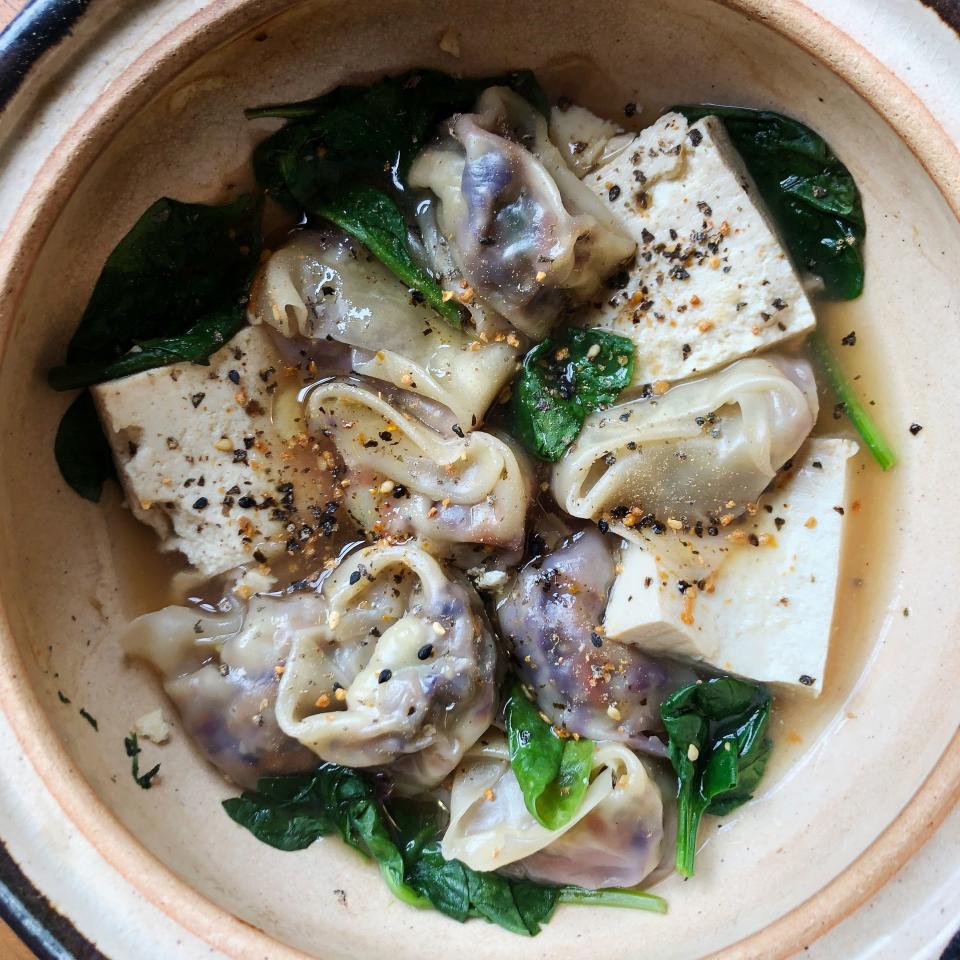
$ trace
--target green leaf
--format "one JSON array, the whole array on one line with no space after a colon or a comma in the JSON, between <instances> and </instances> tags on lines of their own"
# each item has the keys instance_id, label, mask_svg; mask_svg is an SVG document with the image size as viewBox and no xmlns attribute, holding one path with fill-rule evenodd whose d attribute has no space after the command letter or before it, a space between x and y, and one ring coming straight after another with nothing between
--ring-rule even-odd
<instances>
[{"instance_id":1,"label":"green leaf","mask_svg":"<svg viewBox=\"0 0 960 960\"><path fill-rule=\"evenodd\" d=\"M561 739L551 725L543 720L536 705L527 698L520 684L515 684L505 709L505 715L511 764L521 789L527 810L547 829L556 830L568 823L579 808L590 782L594 744L588 739Z\"/></svg>"},{"instance_id":2,"label":"green leaf","mask_svg":"<svg viewBox=\"0 0 960 960\"><path fill-rule=\"evenodd\" d=\"M769 692L760 685L731 677L719 677L681 688L661 704L661 715L669 738L668 753L678 777L677 869L685 876L693 875L698 827L703 814L724 815L751 798L764 772L773 744L766 735L771 703Z\"/></svg>"},{"instance_id":3,"label":"green leaf","mask_svg":"<svg viewBox=\"0 0 960 960\"><path fill-rule=\"evenodd\" d=\"M747 167L778 226L793 259L801 269L808 270L822 279L827 296L836 299L854 299L863 291L864 272L861 248L866 229L860 196L852 175L819 135L799 121L768 111L707 105L673 107L692 122L710 115L719 117Z\"/></svg>"},{"instance_id":4,"label":"green leaf","mask_svg":"<svg viewBox=\"0 0 960 960\"><path fill-rule=\"evenodd\" d=\"M85 390L76 397L61 419L54 442L54 454L61 473L68 485L81 496L93 502L99 502L103 482L116 476L112 454L89 391Z\"/></svg>"},{"instance_id":5,"label":"green leaf","mask_svg":"<svg viewBox=\"0 0 960 960\"><path fill-rule=\"evenodd\" d=\"M183 360L203 360L222 345L222 333L242 315L242 305L259 258L262 199L247 195L220 206L182 203L165 197L151 205L108 257L67 352L67 366L51 370L50 383L63 390L112 378L118 368L129 372ZM125 355L139 344L150 359L127 361Z\"/></svg>"},{"instance_id":6,"label":"green leaf","mask_svg":"<svg viewBox=\"0 0 960 960\"><path fill-rule=\"evenodd\" d=\"M455 78L436 70L412 70L367 86L343 85L324 95L301 102L270 105L246 110L248 119L272 117L285 118L290 122L258 145L252 158L258 182L289 207L308 210L315 200L332 187L369 178L382 179L385 164L403 178L416 152L424 145L438 123L456 113L470 110L479 94L490 85L509 85L547 116L550 104L530 70L492 77Z\"/></svg>"},{"instance_id":7,"label":"green leaf","mask_svg":"<svg viewBox=\"0 0 960 960\"><path fill-rule=\"evenodd\" d=\"M890 469L896 464L896 454L841 369L835 355L820 332L816 331L808 338L808 343L820 369L840 404L879 465L885 471Z\"/></svg>"},{"instance_id":8,"label":"green leaf","mask_svg":"<svg viewBox=\"0 0 960 960\"><path fill-rule=\"evenodd\" d=\"M243 307L233 306L203 318L179 335L140 341L128 352L113 361L78 363L54 368L49 371L48 381L55 390L66 390L116 379L170 364L187 361L200 365L208 365L210 355L218 350L246 324Z\"/></svg>"},{"instance_id":9,"label":"green leaf","mask_svg":"<svg viewBox=\"0 0 960 960\"><path fill-rule=\"evenodd\" d=\"M437 804L400 798L387 801L378 798L371 783L358 771L328 763L311 773L259 779L257 790L223 802L227 814L263 841L281 850L301 850L322 836L338 831L347 843L377 863L390 889L402 900L417 907L430 906L460 922L478 916L520 935L534 936L549 919L558 902L594 902L652 910L660 899L637 891L589 891L574 887L554 887L472 870L459 861L444 859L438 839L441 832Z\"/></svg>"},{"instance_id":10,"label":"green leaf","mask_svg":"<svg viewBox=\"0 0 960 960\"><path fill-rule=\"evenodd\" d=\"M456 327L461 327L462 319L459 305L453 300L443 301L443 292L434 279L412 259L408 242L407 224L398 206L386 193L374 187L365 185L340 189L311 207L311 211L334 223L365 246L401 280L409 287L421 293L423 297L447 322Z\"/></svg>"},{"instance_id":11,"label":"green leaf","mask_svg":"<svg viewBox=\"0 0 960 960\"><path fill-rule=\"evenodd\" d=\"M610 405L631 381L634 367L634 345L632 340L606 331L570 328L554 339L546 339L533 348L524 358L521 372L514 384L511 399L511 418L515 435L527 449L544 460L556 462L576 438L587 415Z\"/></svg>"}]
</instances>

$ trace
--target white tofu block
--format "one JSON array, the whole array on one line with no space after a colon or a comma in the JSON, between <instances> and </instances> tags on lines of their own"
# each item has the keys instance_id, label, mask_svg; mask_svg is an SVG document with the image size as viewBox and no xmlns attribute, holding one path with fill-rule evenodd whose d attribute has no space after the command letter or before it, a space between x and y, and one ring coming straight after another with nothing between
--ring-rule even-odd
<instances>
[{"instance_id":1,"label":"white tofu block","mask_svg":"<svg viewBox=\"0 0 960 960\"><path fill-rule=\"evenodd\" d=\"M185 362L143 372L91 388L131 510L138 519L156 529L165 550L180 550L204 577L214 576L251 560L255 551L268 558L281 552L289 538L288 523L306 520L309 505L326 503L330 496L329 481L323 482L302 453L289 454L287 440L272 421L271 408L279 380L291 369L280 356L265 327L246 328L210 358L209 367Z\"/></svg>"},{"instance_id":2,"label":"white tofu block","mask_svg":"<svg viewBox=\"0 0 960 960\"><path fill-rule=\"evenodd\" d=\"M604 622L607 636L656 653L700 659L723 670L757 680L788 686L816 696L821 692L828 651L839 566L847 491L848 462L859 447L851 440L813 438L793 458L793 466L762 499L758 513L727 529L725 552L710 550L714 565L700 573L699 586L687 567L680 578L657 538L624 544L621 570L612 587Z\"/></svg>"},{"instance_id":3,"label":"white tofu block","mask_svg":"<svg viewBox=\"0 0 960 960\"><path fill-rule=\"evenodd\" d=\"M671 112L643 131L614 161L588 174L584 180L607 204L639 247L635 265L629 269L627 285L587 308L580 319L585 326L605 328L636 341L635 382L674 381L724 365L813 329L816 320L801 283L767 216L758 193L719 120L709 116L689 126L685 117Z\"/></svg>"}]
</instances>

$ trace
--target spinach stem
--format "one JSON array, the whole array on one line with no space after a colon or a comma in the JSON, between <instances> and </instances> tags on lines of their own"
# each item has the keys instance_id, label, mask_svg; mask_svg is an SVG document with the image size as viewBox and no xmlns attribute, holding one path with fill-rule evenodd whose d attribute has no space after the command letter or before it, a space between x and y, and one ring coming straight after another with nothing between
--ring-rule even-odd
<instances>
[{"instance_id":1,"label":"spinach stem","mask_svg":"<svg viewBox=\"0 0 960 960\"><path fill-rule=\"evenodd\" d=\"M667 903L663 898L645 891L628 888L609 888L594 890L577 887L562 887L558 903L577 904L592 904L602 906L619 907L644 910L660 914L667 913Z\"/></svg>"},{"instance_id":2,"label":"spinach stem","mask_svg":"<svg viewBox=\"0 0 960 960\"><path fill-rule=\"evenodd\" d=\"M694 862L696 853L697 837L701 815L693 802L693 781L687 778L681 785L678 797L678 812L676 851L676 866L679 873L685 877L694 876Z\"/></svg>"},{"instance_id":3,"label":"spinach stem","mask_svg":"<svg viewBox=\"0 0 960 960\"><path fill-rule=\"evenodd\" d=\"M809 336L808 342L821 370L842 407L879 465L885 472L896 464L896 455L879 428L870 415L841 369L836 357L819 330Z\"/></svg>"}]
</instances>

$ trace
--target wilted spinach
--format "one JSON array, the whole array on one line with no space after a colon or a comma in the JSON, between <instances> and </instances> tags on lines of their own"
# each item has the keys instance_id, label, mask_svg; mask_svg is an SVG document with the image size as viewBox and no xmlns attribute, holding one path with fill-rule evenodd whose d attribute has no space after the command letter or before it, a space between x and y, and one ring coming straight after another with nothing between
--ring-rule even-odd
<instances>
[{"instance_id":1,"label":"wilted spinach","mask_svg":"<svg viewBox=\"0 0 960 960\"><path fill-rule=\"evenodd\" d=\"M676 861L678 871L685 876L693 876L699 822L704 814L723 815L750 799L764 772L773 743L766 735L771 703L770 693L761 685L726 676L689 685L675 692L661 704L661 715L669 738L668 753L679 780Z\"/></svg>"},{"instance_id":2,"label":"wilted spinach","mask_svg":"<svg viewBox=\"0 0 960 960\"><path fill-rule=\"evenodd\" d=\"M835 299L854 299L862 292L864 277L863 259L860 248L865 236L866 226L860 196L852 175L818 134L798 121L770 111L707 105L674 107L691 121L710 115L719 117L757 185L762 197L779 226L791 255L800 269L808 270L821 278L827 295Z\"/></svg>"},{"instance_id":3,"label":"wilted spinach","mask_svg":"<svg viewBox=\"0 0 960 960\"><path fill-rule=\"evenodd\" d=\"M523 361L522 369L512 387L511 410L512 431L528 450L546 461L556 462L576 438L587 415L610 405L631 381L634 367L634 345L631 339L603 331L572 328L552 339L546 339L529 351Z\"/></svg>"},{"instance_id":4,"label":"wilted spinach","mask_svg":"<svg viewBox=\"0 0 960 960\"><path fill-rule=\"evenodd\" d=\"M568 823L579 808L590 782L594 744L590 739L560 739L551 724L543 720L536 705L527 698L519 684L515 684L506 705L505 714L511 765L521 789L527 810L547 829L556 830Z\"/></svg>"},{"instance_id":5,"label":"wilted spinach","mask_svg":"<svg viewBox=\"0 0 960 960\"><path fill-rule=\"evenodd\" d=\"M229 203L217 206L184 203L164 197L151 205L109 255L68 349L66 364L52 369L47 378L55 389L67 391L184 360L202 364L243 326L245 301L260 254L262 198L244 195ZM55 444L55 454L63 476L76 491L88 499L98 501L103 480L113 474L108 448L89 395L81 395L63 416Z\"/></svg>"},{"instance_id":6,"label":"wilted spinach","mask_svg":"<svg viewBox=\"0 0 960 960\"><path fill-rule=\"evenodd\" d=\"M460 325L460 307L451 300L444 301L438 283L414 262L407 238L407 226L399 207L390 195L404 179L412 159L442 119L471 108L480 92L492 84L510 85L545 114L550 107L532 72L522 71L498 77L455 78L436 70L415 70L365 86L343 85L324 95L306 101L253 108L245 112L249 119L272 117L287 119L287 124L256 146L253 163L258 182L290 209L330 219L364 245L406 284L419 292L449 322ZM361 186L373 182L384 189Z\"/></svg>"},{"instance_id":7,"label":"wilted spinach","mask_svg":"<svg viewBox=\"0 0 960 960\"><path fill-rule=\"evenodd\" d=\"M559 902L592 903L664 912L667 906L661 898L643 891L618 889L590 891L577 887L555 887L471 870L459 861L444 859L438 839L440 828L436 806L409 800L386 801L378 797L373 785L358 771L326 763L312 773L259 779L257 790L222 803L229 816L259 839L281 850L301 850L322 836L338 832L345 842L377 863L392 892L410 905L433 908L461 922L471 917L480 917L516 933L533 937L550 918Z\"/></svg>"},{"instance_id":8,"label":"wilted spinach","mask_svg":"<svg viewBox=\"0 0 960 960\"><path fill-rule=\"evenodd\" d=\"M93 502L99 502L104 481L116 476L112 453L103 431L90 391L84 390L75 398L62 417L54 440L54 454L62 475L70 487L83 497Z\"/></svg>"}]
</instances>

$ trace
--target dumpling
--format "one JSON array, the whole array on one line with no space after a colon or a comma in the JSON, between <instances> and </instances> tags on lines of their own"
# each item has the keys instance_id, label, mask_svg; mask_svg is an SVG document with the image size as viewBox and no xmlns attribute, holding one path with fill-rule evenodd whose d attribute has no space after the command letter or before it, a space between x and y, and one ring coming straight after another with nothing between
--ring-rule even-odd
<instances>
[{"instance_id":1,"label":"dumpling","mask_svg":"<svg viewBox=\"0 0 960 960\"><path fill-rule=\"evenodd\" d=\"M491 723L495 709L497 660L494 637L474 588L445 570L432 556L414 544L368 547L347 556L322 584L322 594L329 607L325 620L314 629L297 633L280 682L276 711L279 727L325 760L355 767L386 766L401 789L414 790L439 784Z\"/></svg>"},{"instance_id":2,"label":"dumpling","mask_svg":"<svg viewBox=\"0 0 960 960\"><path fill-rule=\"evenodd\" d=\"M665 755L660 708L661 701L678 688L697 679L690 669L677 663L656 660L633 647L603 637L602 621L616 569L606 537L591 527L563 540L556 549L528 563L519 573L512 588L497 608L501 635L522 680L533 693L541 710L556 726L595 740L615 740L657 756Z\"/></svg>"},{"instance_id":3,"label":"dumpling","mask_svg":"<svg viewBox=\"0 0 960 960\"><path fill-rule=\"evenodd\" d=\"M344 502L351 514L364 529L376 535L421 536L435 546L471 543L515 549L523 542L526 510L531 496L531 474L524 457L498 437L479 431L461 436L451 431L447 437L392 405L369 384L335 378L312 389L307 404L311 430L332 439L349 470Z\"/></svg>"},{"instance_id":4,"label":"dumpling","mask_svg":"<svg viewBox=\"0 0 960 960\"><path fill-rule=\"evenodd\" d=\"M571 169L581 179L594 169L614 160L633 142L634 135L626 133L617 124L596 115L582 106L566 102L556 106L551 110L549 126L549 137Z\"/></svg>"},{"instance_id":5,"label":"dumpling","mask_svg":"<svg viewBox=\"0 0 960 960\"><path fill-rule=\"evenodd\" d=\"M813 427L818 411L816 384L809 363L797 358L768 357L743 359L717 373L670 388L663 396L630 400L589 416L576 440L552 470L551 484L554 496L564 510L576 517L597 519L609 511L616 522L630 515L644 527L665 521L672 527L726 524L756 502L779 468L794 454ZM621 526L618 530L628 537L630 528Z\"/></svg>"},{"instance_id":6,"label":"dumpling","mask_svg":"<svg viewBox=\"0 0 960 960\"><path fill-rule=\"evenodd\" d=\"M312 340L333 340L352 347L351 365L355 372L374 377L437 401L452 410L464 432L481 423L488 407L515 373L519 341L512 337L513 347L504 339L485 343L450 325L428 307L414 303L409 292L382 263L343 234L303 230L298 232L265 262L255 283L248 315L251 323L267 323L286 337L302 336Z\"/></svg>"},{"instance_id":7,"label":"dumpling","mask_svg":"<svg viewBox=\"0 0 960 960\"><path fill-rule=\"evenodd\" d=\"M316 622L324 607L317 595L305 594L281 600L256 595L245 609L233 599L223 612L206 611L198 607L170 606L134 619L120 638L127 654L147 660L161 675L165 689L178 710L183 726L210 762L240 786L254 788L257 778L309 770L316 766L316 755L280 731L274 713L279 675L295 631Z\"/></svg>"},{"instance_id":8,"label":"dumpling","mask_svg":"<svg viewBox=\"0 0 960 960\"><path fill-rule=\"evenodd\" d=\"M490 87L479 97L474 114L455 115L449 122L449 136L419 153L408 174L411 186L430 189L440 201L438 221L459 268L478 298L531 337L542 339L564 307L588 299L608 275L637 249L602 202L580 181L548 138L546 120L528 103L506 87Z\"/></svg>"},{"instance_id":9,"label":"dumpling","mask_svg":"<svg viewBox=\"0 0 960 960\"><path fill-rule=\"evenodd\" d=\"M450 821L440 846L445 858L459 860L478 872L495 870L545 883L578 885L592 889L613 886L636 886L660 864L663 833L663 803L659 788L640 759L626 746L612 741L595 744L591 783L572 821L558 830L549 830L537 822L526 808L520 786L511 768L508 746L500 732L492 731L472 749L457 770L450 796Z\"/></svg>"}]
</instances>

